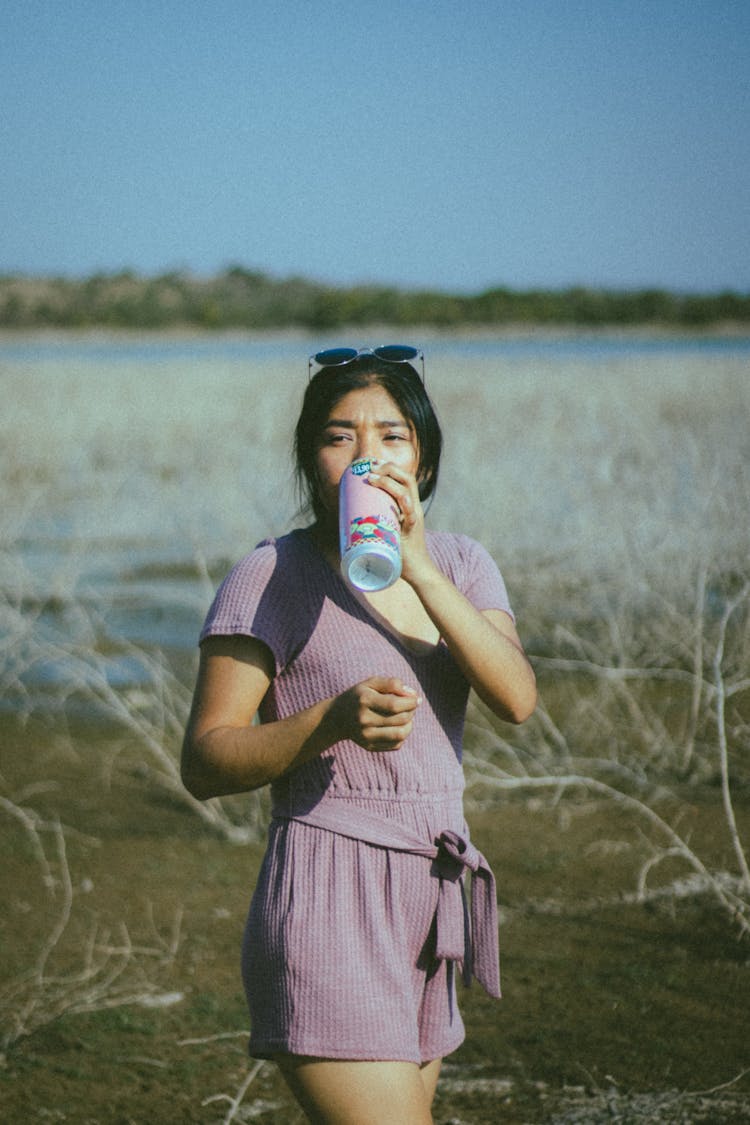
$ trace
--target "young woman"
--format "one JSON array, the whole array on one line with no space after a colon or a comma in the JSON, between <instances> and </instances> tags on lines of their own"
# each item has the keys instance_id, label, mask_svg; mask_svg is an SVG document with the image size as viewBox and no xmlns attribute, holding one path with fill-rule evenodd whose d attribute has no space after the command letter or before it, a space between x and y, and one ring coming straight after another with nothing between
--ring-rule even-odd
<instances>
[{"instance_id":1,"label":"young woman","mask_svg":"<svg viewBox=\"0 0 750 1125\"><path fill-rule=\"evenodd\" d=\"M243 951L243 972L251 1016L251 1055L274 1058L310 1120L335 1125L427 1125L442 1058L460 1044L465 1033L456 1002L455 967L499 996L496 899L492 872L468 839L462 806L461 736L470 687L502 719L521 723L536 706L535 680L516 631L503 580L486 550L464 536L426 531L423 504L437 484L442 438L437 419L416 367L417 349L393 345L372 350L334 349L314 356L319 369L308 383L294 441L298 477L313 523L276 540L265 541L233 569L218 592L202 632L200 669L183 751L183 782L200 799L272 785L272 817L268 848L249 913ZM377 462L368 483L393 497L401 517L402 575L392 587L369 594L351 591L339 574L338 483L351 462L363 456ZM471 879L471 919L463 891Z\"/></svg>"}]
</instances>

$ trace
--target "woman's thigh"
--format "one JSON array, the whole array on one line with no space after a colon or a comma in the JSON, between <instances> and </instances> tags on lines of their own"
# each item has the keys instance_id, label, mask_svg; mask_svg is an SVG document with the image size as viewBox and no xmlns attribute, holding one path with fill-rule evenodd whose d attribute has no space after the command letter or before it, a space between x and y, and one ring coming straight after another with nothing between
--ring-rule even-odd
<instances>
[{"instance_id":1,"label":"woman's thigh","mask_svg":"<svg viewBox=\"0 0 750 1125\"><path fill-rule=\"evenodd\" d=\"M384 1061L351 1061L316 1059L298 1056L284 1055L275 1057L282 1074L296 1098L314 1125L432 1125L431 1107L440 1067L440 1059L419 1067L416 1063Z\"/></svg>"}]
</instances>

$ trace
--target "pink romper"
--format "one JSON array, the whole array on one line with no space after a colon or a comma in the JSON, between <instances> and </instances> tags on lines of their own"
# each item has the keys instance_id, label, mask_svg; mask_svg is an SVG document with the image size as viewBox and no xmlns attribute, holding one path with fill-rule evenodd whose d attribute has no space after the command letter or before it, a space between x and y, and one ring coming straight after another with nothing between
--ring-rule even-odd
<instances>
[{"instance_id":1,"label":"pink romper","mask_svg":"<svg viewBox=\"0 0 750 1125\"><path fill-rule=\"evenodd\" d=\"M320 553L308 529L262 543L230 572L216 595L200 637L242 634L260 639L274 656L276 675L260 707L261 722L284 718L375 674L399 677L423 696L411 735L399 752L370 754L354 742L342 741L273 784L268 847L250 907L243 947L243 975L251 1016L250 1053L258 1058L283 1053L336 1059L426 1061L446 1055L463 1042L464 1028L456 1002L454 965L460 963L466 983L474 975L491 995L499 996L496 895L492 872L469 840L463 813L462 733L469 686L444 643L416 654L366 610ZM437 565L477 608L511 612L504 583L488 552L468 537L428 532L428 546ZM466 873L471 872L471 904L465 893Z\"/></svg>"}]
</instances>

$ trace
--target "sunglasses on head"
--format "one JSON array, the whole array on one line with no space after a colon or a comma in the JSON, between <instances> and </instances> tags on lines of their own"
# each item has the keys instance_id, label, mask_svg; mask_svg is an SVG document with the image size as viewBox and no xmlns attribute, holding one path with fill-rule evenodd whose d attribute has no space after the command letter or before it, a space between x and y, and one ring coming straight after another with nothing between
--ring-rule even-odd
<instances>
[{"instance_id":1,"label":"sunglasses on head","mask_svg":"<svg viewBox=\"0 0 750 1125\"><path fill-rule=\"evenodd\" d=\"M324 350L309 357L308 364L308 378L311 378L313 363L322 368L343 366L363 356L371 355L383 361L391 363L408 363L418 358L421 363L423 385L425 381L424 353L412 345L382 345L373 348L369 347L359 349L348 347L337 347Z\"/></svg>"}]
</instances>

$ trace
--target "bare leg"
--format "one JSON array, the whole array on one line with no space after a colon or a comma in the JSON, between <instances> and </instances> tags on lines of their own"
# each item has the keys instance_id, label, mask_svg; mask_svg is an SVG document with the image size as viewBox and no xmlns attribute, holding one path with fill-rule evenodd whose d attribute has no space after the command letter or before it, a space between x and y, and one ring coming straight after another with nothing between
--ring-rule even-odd
<instances>
[{"instance_id":1,"label":"bare leg","mask_svg":"<svg viewBox=\"0 0 750 1125\"><path fill-rule=\"evenodd\" d=\"M313 1125L432 1125L431 1103L439 1072L440 1059L420 1067L413 1063L388 1061L374 1062L328 1060L279 1054L275 1059L284 1078Z\"/></svg>"},{"instance_id":2,"label":"bare leg","mask_svg":"<svg viewBox=\"0 0 750 1125\"><path fill-rule=\"evenodd\" d=\"M436 1059L421 1065L420 1071L428 1099L428 1103L431 1107L434 1098L440 1073L442 1063L442 1059Z\"/></svg>"}]
</instances>

